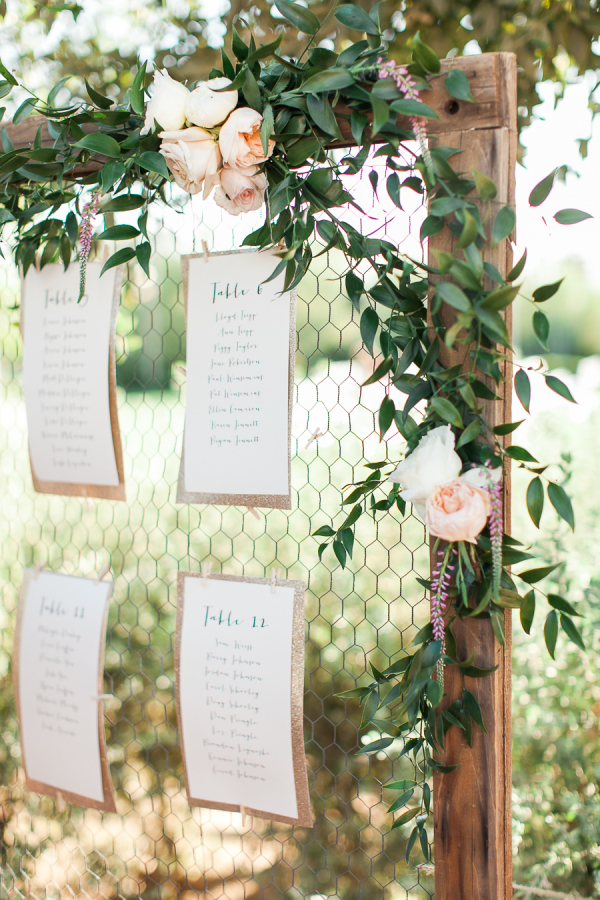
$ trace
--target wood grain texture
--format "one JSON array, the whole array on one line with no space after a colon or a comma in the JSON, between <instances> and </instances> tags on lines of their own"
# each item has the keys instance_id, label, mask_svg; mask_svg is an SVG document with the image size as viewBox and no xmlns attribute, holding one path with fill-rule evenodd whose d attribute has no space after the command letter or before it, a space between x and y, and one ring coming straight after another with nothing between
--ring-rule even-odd
<instances>
[{"instance_id":1,"label":"wood grain texture","mask_svg":"<svg viewBox=\"0 0 600 900\"><path fill-rule=\"evenodd\" d=\"M465 685L479 700L488 734L474 726L472 748L468 747L459 729L454 728L448 733L443 761L447 764L461 764L453 773L434 776L435 900L509 900L512 896L511 795L512 768L511 763L511 610L505 612L506 647L502 648L496 642L490 620L458 620L452 628L457 640L459 658L464 659L476 649L476 665L483 667L499 666L494 675L480 679L465 678ZM461 148L461 154L452 158L455 167L469 174L473 167L495 180L499 193L492 205L492 214L505 203L514 206L514 175L516 160L516 59L513 54L489 54L501 58L495 70L503 75L498 89L506 95L501 105L510 115L506 125L467 132L460 130L440 134L435 141L441 145ZM496 390L503 400L487 404L485 415L490 426L511 420L512 383L510 364L504 366L505 381ZM508 241L494 250L488 247L485 258L505 276L512 265L512 251ZM446 667L444 708L462 695L462 677L456 667ZM429 241L430 264L435 265L434 249L453 251L457 242L447 229ZM504 472L505 529L510 529L510 470ZM464 358L464 347L444 352L444 365L456 364ZM455 315L451 307L443 306L442 316L446 324L453 323ZM506 319L510 334L512 324L509 306ZM488 204L480 204L484 213Z\"/></svg>"},{"instance_id":2,"label":"wood grain texture","mask_svg":"<svg viewBox=\"0 0 600 900\"><path fill-rule=\"evenodd\" d=\"M423 92L423 99L440 117L436 120L428 120L428 133L436 134L458 131L482 130L504 127L516 128L516 97L506 90L514 54L502 52L442 61L441 75L433 79L429 90ZM28 147L32 144L40 125L42 125L41 142L43 147L53 146L54 141L48 130L47 121L44 116L31 116L16 126L9 122L5 125L8 135L16 148ZM444 79L451 69L458 69L464 72L469 79L474 102L458 101L445 90ZM330 147L351 147L356 145L351 133L349 117L351 112L342 102L335 109L343 140L331 142ZM72 170L68 177L74 178L83 177L98 171L107 159L93 156L86 164ZM411 130L410 119L398 115L397 122L400 127ZM95 130L93 126L83 125L84 130L90 132Z\"/></svg>"}]
</instances>

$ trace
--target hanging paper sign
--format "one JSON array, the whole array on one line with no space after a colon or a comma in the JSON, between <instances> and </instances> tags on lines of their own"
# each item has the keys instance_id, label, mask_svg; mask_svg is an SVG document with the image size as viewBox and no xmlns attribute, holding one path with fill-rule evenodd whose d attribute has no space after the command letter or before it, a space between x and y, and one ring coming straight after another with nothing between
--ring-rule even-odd
<instances>
[{"instance_id":1,"label":"hanging paper sign","mask_svg":"<svg viewBox=\"0 0 600 900\"><path fill-rule=\"evenodd\" d=\"M61 265L47 265L40 271L30 268L22 283L23 363L25 398L34 489L42 493L98 497L116 500L125 500L124 476L116 397L115 329L122 281L122 267L110 270L100 278L101 264L88 264L85 294L79 303L79 271L74 265L65 272Z\"/></svg>"},{"instance_id":2,"label":"hanging paper sign","mask_svg":"<svg viewBox=\"0 0 600 900\"><path fill-rule=\"evenodd\" d=\"M304 583L299 581L278 581L274 593L269 579L237 576L179 573L176 642L176 702L189 805L236 811L297 825L312 826L303 737L304 625Z\"/></svg>"},{"instance_id":3,"label":"hanging paper sign","mask_svg":"<svg viewBox=\"0 0 600 900\"><path fill-rule=\"evenodd\" d=\"M16 700L26 789L64 799L68 802L115 812L115 805L106 751L102 694L105 636L112 583L29 569L25 571L19 598L13 660Z\"/></svg>"},{"instance_id":4,"label":"hanging paper sign","mask_svg":"<svg viewBox=\"0 0 600 900\"><path fill-rule=\"evenodd\" d=\"M187 371L185 437L176 502L291 509L290 466L291 418L295 344L295 294L283 291L284 274L265 284L279 260L272 253L240 251L181 257L187 324Z\"/></svg>"}]
</instances>

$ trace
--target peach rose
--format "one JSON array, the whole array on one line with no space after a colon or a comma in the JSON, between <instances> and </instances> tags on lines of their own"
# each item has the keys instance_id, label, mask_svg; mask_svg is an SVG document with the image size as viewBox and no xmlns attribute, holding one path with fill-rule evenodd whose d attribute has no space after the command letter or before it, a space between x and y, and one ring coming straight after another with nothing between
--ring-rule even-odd
<instances>
[{"instance_id":1,"label":"peach rose","mask_svg":"<svg viewBox=\"0 0 600 900\"><path fill-rule=\"evenodd\" d=\"M199 193L204 183L204 198L206 198L218 180L218 174L221 164L221 156L218 145L210 133L197 127L159 133L162 140L160 152L165 158L168 167L180 187L192 195Z\"/></svg>"},{"instance_id":2,"label":"peach rose","mask_svg":"<svg viewBox=\"0 0 600 900\"><path fill-rule=\"evenodd\" d=\"M487 491L470 483L461 477L435 488L426 501L426 524L430 534L450 542L463 541L474 543L485 526L491 510L490 498Z\"/></svg>"},{"instance_id":3,"label":"peach rose","mask_svg":"<svg viewBox=\"0 0 600 900\"><path fill-rule=\"evenodd\" d=\"M215 192L215 201L217 205L233 215L260 209L264 202L264 195L267 183L266 177L263 173L250 176L228 167L224 167L220 172L220 185Z\"/></svg>"},{"instance_id":4,"label":"peach rose","mask_svg":"<svg viewBox=\"0 0 600 900\"><path fill-rule=\"evenodd\" d=\"M269 139L266 157L260 135L260 130L263 119L262 115L249 107L240 107L232 112L220 129L219 138L219 143L224 163L232 168L245 170L245 174L250 176L257 173L259 165L272 155L275 144L273 140Z\"/></svg>"}]
</instances>

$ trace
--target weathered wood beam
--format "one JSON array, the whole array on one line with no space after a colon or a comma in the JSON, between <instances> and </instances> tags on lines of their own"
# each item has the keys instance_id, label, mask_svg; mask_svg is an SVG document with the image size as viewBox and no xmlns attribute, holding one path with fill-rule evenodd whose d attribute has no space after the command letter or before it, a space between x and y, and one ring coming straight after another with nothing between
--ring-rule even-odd
<instances>
[{"instance_id":1,"label":"weathered wood beam","mask_svg":"<svg viewBox=\"0 0 600 900\"><path fill-rule=\"evenodd\" d=\"M511 111L505 89L507 75L506 58L511 55L502 52L442 61L441 75L432 81L430 89L423 93L423 99L440 117L436 120L428 120L427 128L430 134L441 134L508 127ZM17 149L31 146L41 123L41 147L53 147L54 141L49 132L46 118L42 116L32 116L15 126L10 121L5 126L12 143ZM463 71L470 80L474 102L460 101L449 95L444 86L444 77L452 67ZM356 143L351 135L349 118L350 110L343 104L338 104L336 110L339 126L344 140L331 142L330 148L353 147ZM86 164L72 170L71 177L75 178L84 177L101 169L105 161L93 156ZM397 116L397 125L410 130L410 121L407 117ZM88 126L85 130L94 130Z\"/></svg>"},{"instance_id":2,"label":"weathered wood beam","mask_svg":"<svg viewBox=\"0 0 600 900\"><path fill-rule=\"evenodd\" d=\"M466 687L478 698L488 734L474 726L472 749L468 746L460 730L455 727L448 732L443 763L461 766L452 773L434 776L434 818L435 900L509 900L512 896L511 787L512 772L511 755L511 610L505 613L506 646L501 648L495 638L490 620L458 619L452 627L457 641L459 658L465 659L475 650L477 667L499 667L493 675L479 679L465 678ZM503 205L514 206L517 139L516 116L516 56L511 53L498 53L475 58L483 64L495 57L493 69L499 79L496 92L504 118L498 126L438 132L435 143L462 149L461 154L453 157L453 163L466 174L475 168L495 181L499 193L492 204L492 214ZM504 364L505 381L493 389L503 399L487 403L485 416L490 427L511 420L512 379L510 362ZM504 277L512 266L512 249L504 240L494 251L486 247L486 261L491 262ZM444 709L462 695L463 679L458 667L446 667ZM434 250L454 251L457 241L447 228L429 241L430 264L436 265ZM505 529L509 531L511 494L510 469L504 472L504 505ZM464 360L465 348L449 351L444 347L442 361L447 367ZM455 321L456 312L444 303L441 316L447 326ZM510 334L512 324L508 307L507 326ZM484 214L488 203L480 205Z\"/></svg>"}]
</instances>

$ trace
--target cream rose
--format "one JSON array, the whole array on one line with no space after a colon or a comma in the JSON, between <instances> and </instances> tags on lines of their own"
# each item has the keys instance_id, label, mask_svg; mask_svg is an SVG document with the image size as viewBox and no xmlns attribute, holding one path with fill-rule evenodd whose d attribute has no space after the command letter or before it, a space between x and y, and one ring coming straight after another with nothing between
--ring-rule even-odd
<instances>
[{"instance_id":1,"label":"cream rose","mask_svg":"<svg viewBox=\"0 0 600 900\"><path fill-rule=\"evenodd\" d=\"M402 485L401 497L412 504L420 517L425 520L425 503L430 494L438 487L457 478L462 466L461 460L455 450L455 438L450 425L435 428L422 437L414 451L401 462L388 479Z\"/></svg>"},{"instance_id":2,"label":"cream rose","mask_svg":"<svg viewBox=\"0 0 600 900\"><path fill-rule=\"evenodd\" d=\"M266 177L263 173L249 176L231 168L225 167L220 171L220 185L215 192L215 201L219 207L236 216L244 212L254 211L260 209L264 202L264 195L267 183Z\"/></svg>"},{"instance_id":3,"label":"cream rose","mask_svg":"<svg viewBox=\"0 0 600 900\"><path fill-rule=\"evenodd\" d=\"M458 478L435 489L427 499L425 522L430 535L438 537L449 542L464 541L475 543L478 536L484 528L491 511L490 497L486 490L469 483L465 478Z\"/></svg>"},{"instance_id":4,"label":"cream rose","mask_svg":"<svg viewBox=\"0 0 600 900\"><path fill-rule=\"evenodd\" d=\"M260 134L260 130L263 119L262 115L249 107L242 107L233 111L220 130L219 143L224 162L228 166L239 170L243 169L247 175L254 175L258 170L259 165L272 155L275 143L271 138L268 142L268 150L265 156Z\"/></svg>"},{"instance_id":5,"label":"cream rose","mask_svg":"<svg viewBox=\"0 0 600 900\"><path fill-rule=\"evenodd\" d=\"M238 90L218 92L232 83L230 79L222 77L202 82L192 91L188 93L185 111L187 120L195 125L209 128L222 124L236 106L238 101Z\"/></svg>"},{"instance_id":6,"label":"cream rose","mask_svg":"<svg viewBox=\"0 0 600 900\"><path fill-rule=\"evenodd\" d=\"M217 143L211 135L200 128L189 128L176 131L167 131L159 133L162 140L160 152L163 156L178 185L184 190L193 195L198 194L204 183L204 198L206 198L218 180L218 173L222 163L220 151Z\"/></svg>"},{"instance_id":7,"label":"cream rose","mask_svg":"<svg viewBox=\"0 0 600 900\"><path fill-rule=\"evenodd\" d=\"M154 92L146 107L145 123L140 133L143 135L154 130L156 120L165 130L175 130L180 129L184 126L186 119L186 103L190 93L187 87L172 79L166 70L158 71L154 72Z\"/></svg>"}]
</instances>

